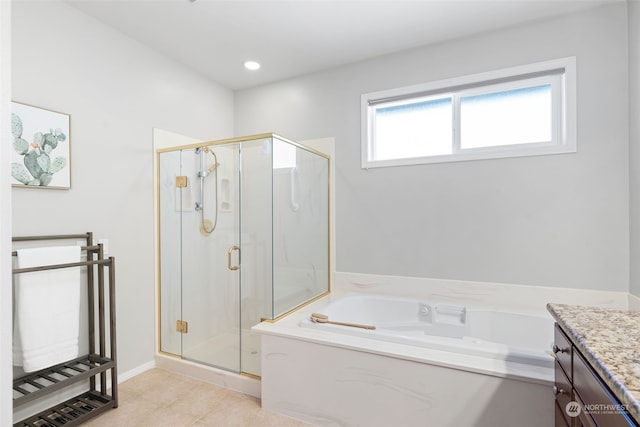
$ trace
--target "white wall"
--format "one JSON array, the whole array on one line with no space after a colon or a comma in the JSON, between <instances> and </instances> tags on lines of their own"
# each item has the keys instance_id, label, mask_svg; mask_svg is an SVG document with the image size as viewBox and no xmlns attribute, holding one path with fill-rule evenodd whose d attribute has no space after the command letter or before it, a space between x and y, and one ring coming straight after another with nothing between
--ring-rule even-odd
<instances>
[{"instance_id":1,"label":"white wall","mask_svg":"<svg viewBox=\"0 0 640 427\"><path fill-rule=\"evenodd\" d=\"M12 425L12 370L12 323L12 297L11 274L11 262L8 254L11 248L11 200L9 178L9 163L4 161L0 163L0 226L0 254L4 254L0 259L0 425ZM9 125L10 127L11 71L11 2L0 1L0 159L7 159L10 151Z\"/></svg>"},{"instance_id":2,"label":"white wall","mask_svg":"<svg viewBox=\"0 0 640 427\"><path fill-rule=\"evenodd\" d=\"M154 224L152 127L166 129L205 140L233 136L233 92L198 75L60 2L18 2L13 5L13 100L71 114L72 190L53 190L13 189L13 235L71 233L93 231L95 238L109 238L109 255L116 256L116 266L119 372L124 373L152 361L155 352L154 313Z\"/></svg>"},{"instance_id":3,"label":"white wall","mask_svg":"<svg viewBox=\"0 0 640 427\"><path fill-rule=\"evenodd\" d=\"M336 138L336 270L341 271L621 291L628 290L629 265L627 65L627 25L626 4L621 3L569 16L413 50L270 85L237 92L235 100L235 134L248 134L269 129L295 140L330 135ZM577 56L578 88L578 153L560 155L364 170L360 169L360 95L364 93L557 58Z\"/></svg>"},{"instance_id":4,"label":"white wall","mask_svg":"<svg viewBox=\"0 0 640 427\"><path fill-rule=\"evenodd\" d=\"M629 123L630 133L629 137L630 153L630 216L631 238L630 266L631 270L630 279L630 292L640 297L640 264L637 260L640 255L640 137L640 124L638 120L640 116L640 2L632 0L628 2L629 30Z\"/></svg>"}]
</instances>

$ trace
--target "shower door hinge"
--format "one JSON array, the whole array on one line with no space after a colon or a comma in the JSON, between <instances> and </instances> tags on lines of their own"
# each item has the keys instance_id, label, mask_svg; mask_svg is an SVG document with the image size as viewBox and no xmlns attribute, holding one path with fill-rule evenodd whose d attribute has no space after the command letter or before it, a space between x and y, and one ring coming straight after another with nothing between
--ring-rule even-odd
<instances>
[{"instance_id":1,"label":"shower door hinge","mask_svg":"<svg viewBox=\"0 0 640 427\"><path fill-rule=\"evenodd\" d=\"M177 320L176 324L176 328L177 332L184 333L188 333L188 322L180 320Z\"/></svg>"},{"instance_id":2,"label":"shower door hinge","mask_svg":"<svg viewBox=\"0 0 640 427\"><path fill-rule=\"evenodd\" d=\"M176 176L176 188L186 188L187 186L187 176Z\"/></svg>"}]
</instances>

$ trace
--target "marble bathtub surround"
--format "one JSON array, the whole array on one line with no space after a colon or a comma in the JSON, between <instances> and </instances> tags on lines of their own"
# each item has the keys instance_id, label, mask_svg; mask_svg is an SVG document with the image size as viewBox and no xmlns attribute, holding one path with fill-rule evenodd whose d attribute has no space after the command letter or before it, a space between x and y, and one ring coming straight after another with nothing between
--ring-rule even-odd
<instances>
[{"instance_id":1,"label":"marble bathtub surround","mask_svg":"<svg viewBox=\"0 0 640 427\"><path fill-rule=\"evenodd\" d=\"M635 297L626 292L564 288L513 284L479 282L467 281L378 275L342 272L336 272L332 289L332 296L337 296L349 292L360 292L387 295L412 297L429 300L464 302L470 305L478 305L496 307L534 309L546 312L546 304L551 301L563 304L593 306L624 310L636 308L640 310L640 298Z\"/></svg>"},{"instance_id":2,"label":"marble bathtub surround","mask_svg":"<svg viewBox=\"0 0 640 427\"><path fill-rule=\"evenodd\" d=\"M323 313L328 304L351 292L407 297L476 306L532 311L548 316L546 305L549 301L624 310L640 306L640 300L623 292L547 287L336 272L330 295L274 323L256 325L252 330L262 334L262 402L264 408L316 424L340 421L346 425L393 425L392 419L382 419L388 415L373 411L369 403L360 401L357 397L390 390L382 400L403 409L402 416L418 425L424 422L424 414L428 412L431 425L497 425L513 415L515 425L552 425L554 412L550 389L553 384L553 369L381 341L301 327L300 323L314 312ZM489 397L488 401L478 402L476 392L467 399L459 391L471 389L475 380L484 385L483 397ZM439 398L447 395L441 384L452 385L451 396L455 395L456 410ZM529 395L526 408L517 407L508 399L524 394ZM423 378L434 379L441 375L440 388L431 390L432 382L413 384ZM375 412L375 419L354 419L355 413L364 417ZM342 411L339 402L349 402L349 410ZM343 389L345 385L363 387L357 393L351 388ZM300 389L301 383L306 386L306 393L292 392ZM493 414L502 421L481 418ZM487 383L495 386L495 393L487 390ZM460 415L459 406L463 401L465 412ZM366 378L353 375L370 373ZM362 411L353 411L359 404ZM408 393L416 398L407 400ZM526 413L533 408L536 413Z\"/></svg>"},{"instance_id":3,"label":"marble bathtub surround","mask_svg":"<svg viewBox=\"0 0 640 427\"><path fill-rule=\"evenodd\" d=\"M640 311L621 310L560 304L548 304L547 308L554 318L591 365L619 400L636 420L640 420Z\"/></svg>"}]
</instances>

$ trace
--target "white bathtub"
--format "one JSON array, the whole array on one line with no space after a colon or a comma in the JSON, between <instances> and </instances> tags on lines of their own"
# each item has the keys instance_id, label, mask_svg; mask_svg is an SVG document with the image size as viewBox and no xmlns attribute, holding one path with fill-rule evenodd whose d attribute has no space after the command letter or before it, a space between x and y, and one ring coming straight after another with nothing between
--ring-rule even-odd
<instances>
[{"instance_id":1,"label":"white bathtub","mask_svg":"<svg viewBox=\"0 0 640 427\"><path fill-rule=\"evenodd\" d=\"M554 368L550 350L553 339L553 319L545 312L536 312L529 310L508 310L446 302L429 301L388 296L361 294L348 294L322 309L321 314L328 315L328 320L376 326L375 330L313 322L307 317L300 321L300 326L373 339L446 351L544 367Z\"/></svg>"},{"instance_id":2,"label":"white bathtub","mask_svg":"<svg viewBox=\"0 0 640 427\"><path fill-rule=\"evenodd\" d=\"M319 426L411 427L415 426L462 427L552 427L554 422L553 377L553 360L549 351L553 338L553 321L545 311L496 309L458 302L445 302L358 293L325 298L274 323L263 323L253 328L262 335L262 407ZM375 330L314 323L308 319L313 312L327 315L329 320L376 325Z\"/></svg>"}]
</instances>

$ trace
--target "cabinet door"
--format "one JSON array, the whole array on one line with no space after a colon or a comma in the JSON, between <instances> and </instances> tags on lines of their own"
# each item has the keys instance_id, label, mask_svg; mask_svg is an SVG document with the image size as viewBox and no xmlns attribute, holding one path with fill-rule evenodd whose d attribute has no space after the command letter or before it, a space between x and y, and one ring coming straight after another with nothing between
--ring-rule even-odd
<instances>
[{"instance_id":1,"label":"cabinet door","mask_svg":"<svg viewBox=\"0 0 640 427\"><path fill-rule=\"evenodd\" d=\"M573 383L576 394L585 404L583 404L583 410L589 418L593 418L595 426L606 427L627 427L637 425L630 418L629 414L624 411L616 410L622 406L596 374L578 351L575 351L573 361ZM596 408L590 411L591 408Z\"/></svg>"},{"instance_id":2,"label":"cabinet door","mask_svg":"<svg viewBox=\"0 0 640 427\"><path fill-rule=\"evenodd\" d=\"M598 427L598 426L589 414L585 410L585 406L579 396L574 391L574 397L575 401L579 404L581 410L578 416L574 418L573 425L572 427ZM607 425L602 427L608 427Z\"/></svg>"},{"instance_id":3,"label":"cabinet door","mask_svg":"<svg viewBox=\"0 0 640 427\"><path fill-rule=\"evenodd\" d=\"M565 417L565 413L564 409L560 407L559 403L556 399L555 406L555 427L570 427Z\"/></svg>"}]
</instances>

